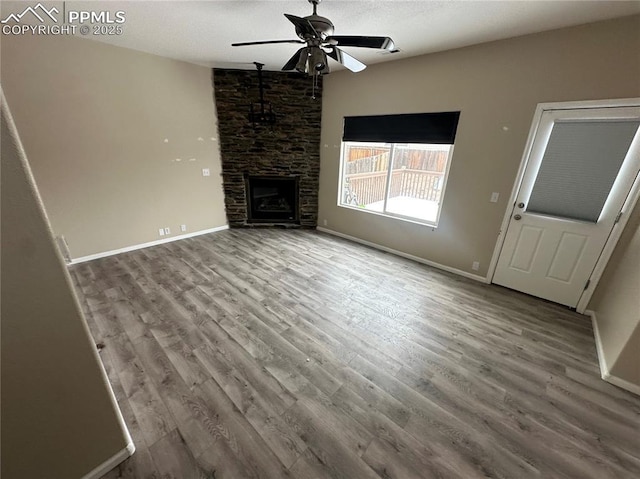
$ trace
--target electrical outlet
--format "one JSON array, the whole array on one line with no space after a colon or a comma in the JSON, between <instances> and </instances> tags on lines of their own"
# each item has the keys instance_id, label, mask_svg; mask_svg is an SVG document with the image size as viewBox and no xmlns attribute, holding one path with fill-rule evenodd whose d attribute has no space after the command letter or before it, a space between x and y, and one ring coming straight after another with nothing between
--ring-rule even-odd
<instances>
[{"instance_id":1,"label":"electrical outlet","mask_svg":"<svg viewBox=\"0 0 640 479\"><path fill-rule=\"evenodd\" d=\"M323 221L323 225L326 226L328 225L328 222L325 218Z\"/></svg>"},{"instance_id":2,"label":"electrical outlet","mask_svg":"<svg viewBox=\"0 0 640 479\"><path fill-rule=\"evenodd\" d=\"M499 197L499 193L497 192L493 192L491 195L490 202L495 203L497 202Z\"/></svg>"},{"instance_id":3,"label":"electrical outlet","mask_svg":"<svg viewBox=\"0 0 640 479\"><path fill-rule=\"evenodd\" d=\"M165 233L163 228L160 228L158 231L158 232L160 236L164 236Z\"/></svg>"},{"instance_id":4,"label":"electrical outlet","mask_svg":"<svg viewBox=\"0 0 640 479\"><path fill-rule=\"evenodd\" d=\"M480 263L478 261L474 261L472 264L472 270L476 271L479 270Z\"/></svg>"},{"instance_id":5,"label":"electrical outlet","mask_svg":"<svg viewBox=\"0 0 640 479\"><path fill-rule=\"evenodd\" d=\"M182 224L181 227L180 226L182 232L186 232L187 230L187 226L184 224Z\"/></svg>"},{"instance_id":6,"label":"electrical outlet","mask_svg":"<svg viewBox=\"0 0 640 479\"><path fill-rule=\"evenodd\" d=\"M210 169L208 168L203 168L202 170L202 174L205 178L206 177L210 176Z\"/></svg>"},{"instance_id":7,"label":"electrical outlet","mask_svg":"<svg viewBox=\"0 0 640 479\"><path fill-rule=\"evenodd\" d=\"M164 232L166 236L167 235L171 234L170 228L169 227L165 227L167 228L164 228Z\"/></svg>"}]
</instances>

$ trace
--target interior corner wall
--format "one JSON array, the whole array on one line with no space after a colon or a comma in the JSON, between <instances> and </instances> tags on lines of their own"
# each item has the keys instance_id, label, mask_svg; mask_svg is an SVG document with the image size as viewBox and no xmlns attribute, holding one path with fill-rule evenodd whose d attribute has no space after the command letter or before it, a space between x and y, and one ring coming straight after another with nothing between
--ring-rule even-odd
<instances>
[{"instance_id":1,"label":"interior corner wall","mask_svg":"<svg viewBox=\"0 0 640 479\"><path fill-rule=\"evenodd\" d=\"M58 252L16 133L9 116L7 104L3 101L1 124L1 273L2 294L1 301L1 440L2 444L1 475L6 478L33 478L70 479L83 477L107 461L126 457L130 439L125 429L76 299L72 291L68 273Z\"/></svg>"},{"instance_id":2,"label":"interior corner wall","mask_svg":"<svg viewBox=\"0 0 640 479\"><path fill-rule=\"evenodd\" d=\"M358 75L343 71L332 73L324 79L323 98L319 208L319 224L326 222L328 229L472 274L486 275L522 156L537 103L640 97L640 15L552 31L417 57L371 65ZM443 200L441 218L438 228L434 228L337 206L343 117L348 116L430 112L461 111L451 168ZM490 203L492 191L500 195L498 203ZM474 260L480 263L479 271L471 271Z\"/></svg>"},{"instance_id":3,"label":"interior corner wall","mask_svg":"<svg viewBox=\"0 0 640 479\"><path fill-rule=\"evenodd\" d=\"M589 304L588 309L594 312L600 340L600 350L609 373L613 376L635 385L640 389L640 203L638 203L632 213L601 278Z\"/></svg>"},{"instance_id":4,"label":"interior corner wall","mask_svg":"<svg viewBox=\"0 0 640 479\"><path fill-rule=\"evenodd\" d=\"M171 228L169 237L182 234L180 226L184 224L190 233L226 225L216 118L210 69L85 39L61 35L3 35L1 45L1 80L56 236L65 236L73 259L168 238L159 236L159 228ZM203 177L202 168L209 168L211 176Z\"/></svg>"}]
</instances>

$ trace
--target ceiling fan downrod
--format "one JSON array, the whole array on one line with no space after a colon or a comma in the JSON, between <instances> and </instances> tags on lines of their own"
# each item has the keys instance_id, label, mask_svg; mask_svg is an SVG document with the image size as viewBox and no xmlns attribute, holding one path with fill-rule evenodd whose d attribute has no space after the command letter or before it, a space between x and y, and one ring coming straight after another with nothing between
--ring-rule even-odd
<instances>
[{"instance_id":1,"label":"ceiling fan downrod","mask_svg":"<svg viewBox=\"0 0 640 479\"><path fill-rule=\"evenodd\" d=\"M313 6L313 15L317 15L317 5L322 1L320 0L308 0Z\"/></svg>"}]
</instances>

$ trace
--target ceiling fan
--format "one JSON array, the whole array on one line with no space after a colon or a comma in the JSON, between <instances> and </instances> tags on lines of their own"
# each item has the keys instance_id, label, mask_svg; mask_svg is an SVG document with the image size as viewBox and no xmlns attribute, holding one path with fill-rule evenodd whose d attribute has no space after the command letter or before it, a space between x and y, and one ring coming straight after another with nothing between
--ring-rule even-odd
<instances>
[{"instance_id":1,"label":"ceiling fan","mask_svg":"<svg viewBox=\"0 0 640 479\"><path fill-rule=\"evenodd\" d=\"M347 36L333 35L334 26L330 19L317 15L317 7L321 0L308 0L313 6L313 13L305 17L299 17L288 14L283 14L294 24L296 34L301 39L289 40L274 40L238 43L233 43L232 46L240 46L288 43L307 44L295 53L283 67L282 71L294 70L314 76L330 73L327 55L353 72L359 72L366 68L364 64L338 47L358 47L380 49L393 53L397 52L393 41L390 37L380 36Z\"/></svg>"}]
</instances>

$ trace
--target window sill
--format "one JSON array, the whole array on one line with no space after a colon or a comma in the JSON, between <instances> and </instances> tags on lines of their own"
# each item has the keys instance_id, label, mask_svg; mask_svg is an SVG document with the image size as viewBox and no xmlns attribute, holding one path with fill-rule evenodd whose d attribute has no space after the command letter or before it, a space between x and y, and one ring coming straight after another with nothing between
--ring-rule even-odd
<instances>
[{"instance_id":1,"label":"window sill","mask_svg":"<svg viewBox=\"0 0 640 479\"><path fill-rule=\"evenodd\" d=\"M363 208L347 205L339 204L336 206L343 208L364 213L387 218L415 224L426 227L430 228L434 231L438 228L437 222L432 222L422 221L418 219L390 213L386 213L370 210Z\"/></svg>"}]
</instances>

